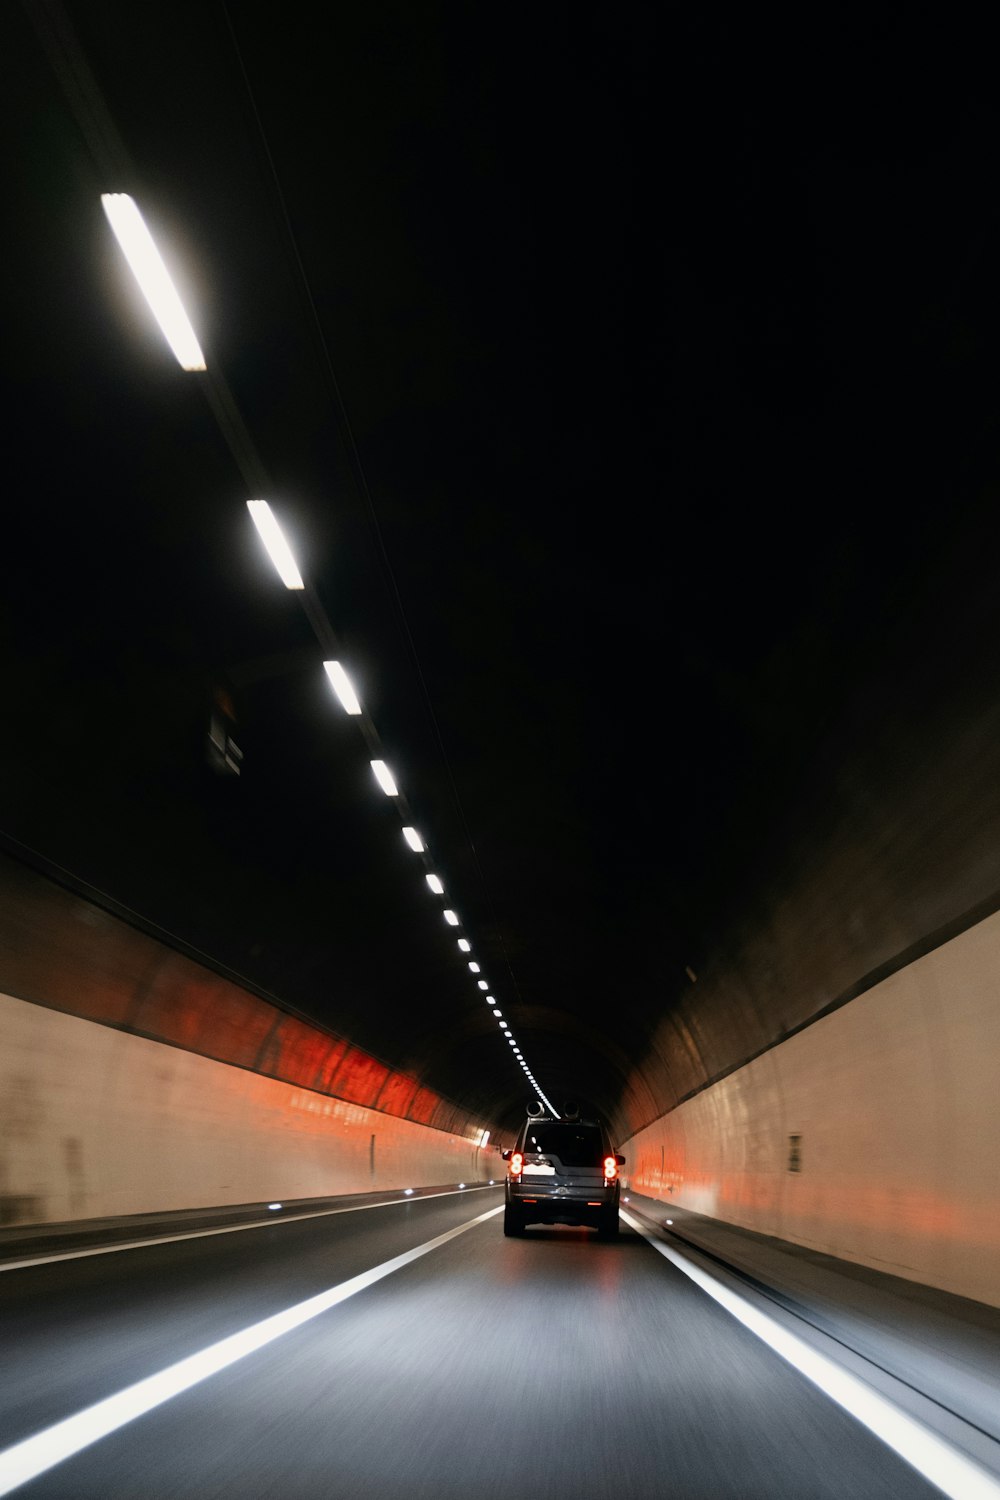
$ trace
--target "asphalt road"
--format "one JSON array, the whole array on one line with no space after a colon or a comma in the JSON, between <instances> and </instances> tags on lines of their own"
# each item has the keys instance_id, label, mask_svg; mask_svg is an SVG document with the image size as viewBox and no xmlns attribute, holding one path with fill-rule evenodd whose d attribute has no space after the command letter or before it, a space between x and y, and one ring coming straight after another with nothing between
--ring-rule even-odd
<instances>
[{"instance_id":1,"label":"asphalt road","mask_svg":"<svg viewBox=\"0 0 1000 1500\"><path fill-rule=\"evenodd\" d=\"M939 1493L624 1226L618 1243L600 1243L586 1230L532 1228L523 1240L504 1240L499 1215L482 1221L59 1463L16 1491L21 1496L93 1500L276 1496L316 1500L530 1496L540 1500L670 1496L685 1500L929 1497ZM501 1203L498 1189L449 1195L0 1273L0 1448L8 1447L220 1340L469 1222Z\"/></svg>"}]
</instances>

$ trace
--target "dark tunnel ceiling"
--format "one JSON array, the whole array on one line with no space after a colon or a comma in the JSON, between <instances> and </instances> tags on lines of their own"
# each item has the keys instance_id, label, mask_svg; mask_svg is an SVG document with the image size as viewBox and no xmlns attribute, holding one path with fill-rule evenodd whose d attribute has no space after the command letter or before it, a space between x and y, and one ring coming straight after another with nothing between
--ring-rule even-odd
<instances>
[{"instance_id":1,"label":"dark tunnel ceiling","mask_svg":"<svg viewBox=\"0 0 1000 1500\"><path fill-rule=\"evenodd\" d=\"M99 210L101 189L133 189L174 258L210 360L223 370L274 482L269 498L287 519L485 970L543 1088L611 1111L656 1027L721 940L817 784L816 767L937 630L991 593L996 527L996 121L991 94L972 67L979 43L912 22L705 20L673 8L334 6L317 29L301 7L87 3L67 12L137 172L133 185L104 182L40 39L59 12L31 5L4 18L7 491L2 832L321 1022L498 1120L520 1111L524 1086L376 789L357 736L328 692L308 623L263 559L243 506L248 494L194 377L180 373L128 282ZM216 687L232 695L245 764L239 780L212 775L204 760L208 705ZM351 422L372 505L349 458L323 340ZM929 651L925 684L950 669Z\"/></svg>"}]
</instances>

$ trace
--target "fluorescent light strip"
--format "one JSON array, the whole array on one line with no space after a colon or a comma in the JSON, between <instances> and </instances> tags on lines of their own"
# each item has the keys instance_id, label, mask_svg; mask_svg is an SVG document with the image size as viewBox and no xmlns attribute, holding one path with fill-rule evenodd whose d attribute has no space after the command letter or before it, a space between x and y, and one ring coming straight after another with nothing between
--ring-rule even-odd
<instances>
[{"instance_id":1,"label":"fluorescent light strip","mask_svg":"<svg viewBox=\"0 0 1000 1500\"><path fill-rule=\"evenodd\" d=\"M437 875L433 873L428 873L425 877L427 883L432 892L439 895L444 893L443 883Z\"/></svg>"},{"instance_id":2,"label":"fluorescent light strip","mask_svg":"<svg viewBox=\"0 0 1000 1500\"><path fill-rule=\"evenodd\" d=\"M339 661L323 661L324 668L337 695L346 713L352 716L358 716L363 712L354 688L347 674Z\"/></svg>"},{"instance_id":3,"label":"fluorescent light strip","mask_svg":"<svg viewBox=\"0 0 1000 1500\"><path fill-rule=\"evenodd\" d=\"M425 846L420 835L413 827L404 827L402 831L405 840L409 847L415 852L424 852Z\"/></svg>"},{"instance_id":4,"label":"fluorescent light strip","mask_svg":"<svg viewBox=\"0 0 1000 1500\"><path fill-rule=\"evenodd\" d=\"M860 1380L693 1263L658 1240L626 1211L620 1216L656 1250L780 1356L952 1500L1000 1500L1000 1481Z\"/></svg>"},{"instance_id":5,"label":"fluorescent light strip","mask_svg":"<svg viewBox=\"0 0 1000 1500\"><path fill-rule=\"evenodd\" d=\"M187 371L204 371L206 367L204 356L176 289L141 213L132 196L120 193L105 193L100 196L104 212L140 288L179 364Z\"/></svg>"},{"instance_id":6,"label":"fluorescent light strip","mask_svg":"<svg viewBox=\"0 0 1000 1500\"><path fill-rule=\"evenodd\" d=\"M384 761L380 760L372 760L370 764L376 780L381 788L387 796L394 797L398 795L398 789L392 774Z\"/></svg>"},{"instance_id":7,"label":"fluorescent light strip","mask_svg":"<svg viewBox=\"0 0 1000 1500\"><path fill-rule=\"evenodd\" d=\"M471 951L471 946L468 940L464 938L460 938L458 941L458 946L461 951L466 953Z\"/></svg>"},{"instance_id":8,"label":"fluorescent light strip","mask_svg":"<svg viewBox=\"0 0 1000 1500\"><path fill-rule=\"evenodd\" d=\"M478 974L480 973L480 965L474 961L470 961L468 965L469 970L473 973Z\"/></svg>"},{"instance_id":9,"label":"fluorescent light strip","mask_svg":"<svg viewBox=\"0 0 1000 1500\"><path fill-rule=\"evenodd\" d=\"M501 1212L500 1205L412 1249L220 1341L0 1452L0 1496L5 1496L108 1435L325 1312Z\"/></svg>"},{"instance_id":10,"label":"fluorescent light strip","mask_svg":"<svg viewBox=\"0 0 1000 1500\"><path fill-rule=\"evenodd\" d=\"M247 504L251 517L272 562L286 587L291 590L302 590L304 585L289 545L267 501L261 500L250 500Z\"/></svg>"},{"instance_id":11,"label":"fluorescent light strip","mask_svg":"<svg viewBox=\"0 0 1000 1500\"><path fill-rule=\"evenodd\" d=\"M447 909L443 912L444 919L450 926L455 926L459 925L459 920L456 914L453 910Z\"/></svg>"}]
</instances>

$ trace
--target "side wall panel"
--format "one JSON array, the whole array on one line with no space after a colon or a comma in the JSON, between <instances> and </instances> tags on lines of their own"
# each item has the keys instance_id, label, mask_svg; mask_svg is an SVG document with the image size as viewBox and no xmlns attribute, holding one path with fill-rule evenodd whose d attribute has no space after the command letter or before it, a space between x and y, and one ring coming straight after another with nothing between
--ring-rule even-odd
<instances>
[{"instance_id":1,"label":"side wall panel","mask_svg":"<svg viewBox=\"0 0 1000 1500\"><path fill-rule=\"evenodd\" d=\"M301 1019L135 927L105 909L0 853L0 992L133 1033L379 1111L470 1137L491 1122L471 1119L467 1111L435 1094L419 1076L399 1071L351 1041Z\"/></svg>"},{"instance_id":2,"label":"side wall panel","mask_svg":"<svg viewBox=\"0 0 1000 1500\"><path fill-rule=\"evenodd\" d=\"M493 1157L477 1151L473 1141L39 1005L0 994L0 1218L33 1223L378 1190L489 1178Z\"/></svg>"},{"instance_id":3,"label":"side wall panel","mask_svg":"<svg viewBox=\"0 0 1000 1500\"><path fill-rule=\"evenodd\" d=\"M630 1181L636 1190L689 1209L986 1302L1000 1306L1000 1089L995 1062L1000 1055L1000 915L990 917L661 1117L624 1144Z\"/></svg>"}]
</instances>

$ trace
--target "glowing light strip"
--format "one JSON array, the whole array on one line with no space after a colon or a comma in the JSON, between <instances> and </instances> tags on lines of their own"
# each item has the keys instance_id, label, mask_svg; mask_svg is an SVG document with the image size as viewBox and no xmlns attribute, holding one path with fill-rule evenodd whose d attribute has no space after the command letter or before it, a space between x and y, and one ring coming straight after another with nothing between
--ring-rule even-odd
<instances>
[{"instance_id":1,"label":"glowing light strip","mask_svg":"<svg viewBox=\"0 0 1000 1500\"><path fill-rule=\"evenodd\" d=\"M338 660L329 660L323 662L324 668L337 695L346 713L351 716L358 716L363 712L353 685L342 665Z\"/></svg>"},{"instance_id":2,"label":"glowing light strip","mask_svg":"<svg viewBox=\"0 0 1000 1500\"><path fill-rule=\"evenodd\" d=\"M688 1260L654 1237L630 1214L621 1210L621 1217L663 1256L814 1385L868 1429L914 1469L953 1500L1000 1500L1000 1481L870 1387Z\"/></svg>"},{"instance_id":3,"label":"glowing light strip","mask_svg":"<svg viewBox=\"0 0 1000 1500\"><path fill-rule=\"evenodd\" d=\"M0 1496L4 1496L120 1428L304 1324L501 1212L500 1205L410 1250L222 1340L0 1452Z\"/></svg>"},{"instance_id":4,"label":"glowing light strip","mask_svg":"<svg viewBox=\"0 0 1000 1500\"><path fill-rule=\"evenodd\" d=\"M285 586L291 590L300 590L305 587L291 549L267 500L250 500L247 505L250 515L271 561Z\"/></svg>"},{"instance_id":5,"label":"glowing light strip","mask_svg":"<svg viewBox=\"0 0 1000 1500\"><path fill-rule=\"evenodd\" d=\"M180 365L187 371L204 371L206 367L203 354L179 296L147 226L134 200L127 194L103 193L101 202L108 221L147 302Z\"/></svg>"},{"instance_id":6,"label":"glowing light strip","mask_svg":"<svg viewBox=\"0 0 1000 1500\"><path fill-rule=\"evenodd\" d=\"M383 791L387 796L394 797L398 795L398 788L390 770L383 760L372 760L370 764L376 780Z\"/></svg>"}]
</instances>

